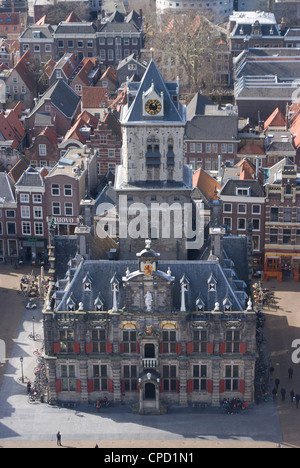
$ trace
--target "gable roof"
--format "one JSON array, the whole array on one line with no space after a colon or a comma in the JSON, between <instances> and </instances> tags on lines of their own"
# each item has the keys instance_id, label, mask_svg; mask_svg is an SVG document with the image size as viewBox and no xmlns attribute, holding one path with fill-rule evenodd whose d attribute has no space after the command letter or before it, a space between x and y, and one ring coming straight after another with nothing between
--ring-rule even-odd
<instances>
[{"instance_id":1,"label":"gable roof","mask_svg":"<svg viewBox=\"0 0 300 468\"><path fill-rule=\"evenodd\" d=\"M197 187L207 200L217 200L218 198L217 193L218 195L218 190L222 189L221 188L221 185L213 178L202 169L199 169L193 173L193 188Z\"/></svg>"},{"instance_id":2,"label":"gable roof","mask_svg":"<svg viewBox=\"0 0 300 468\"><path fill-rule=\"evenodd\" d=\"M52 104L63 114L68 118L72 118L77 109L81 99L64 80L59 80L54 83L41 97L37 104L32 110L28 118L35 114L43 105L46 99L50 99Z\"/></svg>"},{"instance_id":3,"label":"gable roof","mask_svg":"<svg viewBox=\"0 0 300 468\"><path fill-rule=\"evenodd\" d=\"M280 108L276 108L274 111L266 121L265 120L264 128L265 132L269 127L286 127L286 122L285 118L283 114L279 109Z\"/></svg>"},{"instance_id":4,"label":"gable roof","mask_svg":"<svg viewBox=\"0 0 300 468\"><path fill-rule=\"evenodd\" d=\"M19 75L29 90L29 91L33 92L34 91L36 87L36 83L34 71L31 66L33 64L33 60L28 50L25 53L19 60L15 66L13 70L14 71Z\"/></svg>"},{"instance_id":5,"label":"gable roof","mask_svg":"<svg viewBox=\"0 0 300 468\"><path fill-rule=\"evenodd\" d=\"M108 89L103 87L84 87L82 93L82 108L101 108L106 107L108 106L109 94ZM105 100L105 106L101 105Z\"/></svg>"},{"instance_id":6,"label":"gable roof","mask_svg":"<svg viewBox=\"0 0 300 468\"><path fill-rule=\"evenodd\" d=\"M124 106L122 114L122 119L123 123L128 122L148 122L154 119L143 115L143 93L148 93L153 84L157 94L159 95L163 92L164 106L164 113L163 117L158 117L158 121L185 123L186 122L185 107L179 102L177 107L172 98L171 93L175 94L178 84L176 83L166 83L163 78L154 60L152 59L140 83L134 100L128 109L128 105ZM128 83L128 89L136 89L137 85L136 83Z\"/></svg>"}]
</instances>

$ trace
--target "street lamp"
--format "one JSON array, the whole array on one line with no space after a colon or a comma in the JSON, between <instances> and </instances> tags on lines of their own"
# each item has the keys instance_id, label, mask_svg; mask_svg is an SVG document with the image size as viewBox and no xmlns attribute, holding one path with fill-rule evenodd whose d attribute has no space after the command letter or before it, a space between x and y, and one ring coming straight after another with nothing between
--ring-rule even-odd
<instances>
[{"instance_id":1,"label":"street lamp","mask_svg":"<svg viewBox=\"0 0 300 468\"><path fill-rule=\"evenodd\" d=\"M33 325L33 341L35 341L35 326L34 328L35 322L35 318L33 315L32 319Z\"/></svg>"},{"instance_id":2,"label":"street lamp","mask_svg":"<svg viewBox=\"0 0 300 468\"><path fill-rule=\"evenodd\" d=\"M22 383L24 383L24 379L23 364L23 358L21 355L20 359L21 365L22 379Z\"/></svg>"}]
</instances>

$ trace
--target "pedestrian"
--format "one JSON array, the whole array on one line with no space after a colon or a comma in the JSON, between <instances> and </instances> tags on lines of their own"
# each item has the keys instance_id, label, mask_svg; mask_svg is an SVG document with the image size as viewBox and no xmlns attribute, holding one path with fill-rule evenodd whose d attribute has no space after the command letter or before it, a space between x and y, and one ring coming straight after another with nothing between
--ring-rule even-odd
<instances>
[{"instance_id":1,"label":"pedestrian","mask_svg":"<svg viewBox=\"0 0 300 468\"><path fill-rule=\"evenodd\" d=\"M31 393L31 383L32 382L28 381L27 386L27 394L30 395Z\"/></svg>"},{"instance_id":2,"label":"pedestrian","mask_svg":"<svg viewBox=\"0 0 300 468\"><path fill-rule=\"evenodd\" d=\"M62 446L61 439L61 434L58 430L57 437L57 444L58 446Z\"/></svg>"},{"instance_id":3,"label":"pedestrian","mask_svg":"<svg viewBox=\"0 0 300 468\"><path fill-rule=\"evenodd\" d=\"M293 368L291 367L289 367L288 372L288 376L291 381L293 377Z\"/></svg>"},{"instance_id":4,"label":"pedestrian","mask_svg":"<svg viewBox=\"0 0 300 468\"><path fill-rule=\"evenodd\" d=\"M281 390L281 393L282 401L285 401L286 391L283 387Z\"/></svg>"},{"instance_id":5,"label":"pedestrian","mask_svg":"<svg viewBox=\"0 0 300 468\"><path fill-rule=\"evenodd\" d=\"M291 390L290 395L291 399L291 403L293 403L294 402L295 394L293 390Z\"/></svg>"},{"instance_id":6,"label":"pedestrian","mask_svg":"<svg viewBox=\"0 0 300 468\"><path fill-rule=\"evenodd\" d=\"M280 382L279 378L276 378L275 380L275 384L277 391L280 384Z\"/></svg>"},{"instance_id":7,"label":"pedestrian","mask_svg":"<svg viewBox=\"0 0 300 468\"><path fill-rule=\"evenodd\" d=\"M300 395L298 394L295 395L296 403L296 408L299 409Z\"/></svg>"},{"instance_id":8,"label":"pedestrian","mask_svg":"<svg viewBox=\"0 0 300 468\"><path fill-rule=\"evenodd\" d=\"M274 387L273 391L272 389L273 401L276 401L277 393L277 389Z\"/></svg>"},{"instance_id":9,"label":"pedestrian","mask_svg":"<svg viewBox=\"0 0 300 468\"><path fill-rule=\"evenodd\" d=\"M101 408L101 404L100 400L97 400L96 406L97 412L100 412Z\"/></svg>"}]
</instances>

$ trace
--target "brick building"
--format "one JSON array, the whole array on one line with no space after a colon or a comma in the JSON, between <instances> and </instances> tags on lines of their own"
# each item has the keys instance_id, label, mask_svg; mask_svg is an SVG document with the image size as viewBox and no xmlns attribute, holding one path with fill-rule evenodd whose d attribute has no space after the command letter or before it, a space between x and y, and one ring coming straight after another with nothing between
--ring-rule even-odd
<instances>
[{"instance_id":1,"label":"brick building","mask_svg":"<svg viewBox=\"0 0 300 468\"><path fill-rule=\"evenodd\" d=\"M264 280L275 277L278 281L282 281L284 276L294 276L295 281L299 281L300 259L300 232L299 228L300 216L300 195L298 167L286 158L285 158L269 170L269 176L266 186L265 245Z\"/></svg>"},{"instance_id":2,"label":"brick building","mask_svg":"<svg viewBox=\"0 0 300 468\"><path fill-rule=\"evenodd\" d=\"M18 259L19 251L17 233L17 202L16 202L14 186L12 179L5 173L1 171L0 176L0 262L15 261Z\"/></svg>"},{"instance_id":3,"label":"brick building","mask_svg":"<svg viewBox=\"0 0 300 468\"><path fill-rule=\"evenodd\" d=\"M47 254L48 228L47 230L45 207L45 178L48 172L45 168L39 170L29 167L23 174L15 185L17 208L17 229L19 241L19 255L21 260L34 262L38 261L42 261L46 258Z\"/></svg>"}]
</instances>

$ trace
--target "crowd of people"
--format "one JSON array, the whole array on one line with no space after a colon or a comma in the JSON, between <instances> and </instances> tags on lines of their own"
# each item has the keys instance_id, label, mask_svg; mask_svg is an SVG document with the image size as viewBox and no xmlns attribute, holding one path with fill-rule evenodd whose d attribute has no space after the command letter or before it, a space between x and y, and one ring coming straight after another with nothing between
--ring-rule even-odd
<instances>
[{"instance_id":1,"label":"crowd of people","mask_svg":"<svg viewBox=\"0 0 300 468\"><path fill-rule=\"evenodd\" d=\"M273 400L276 401L280 393L281 399L281 401L286 401L287 394L288 392L285 387L280 387L280 383L281 383L279 378L275 378L274 383L274 387L272 391ZM296 408L299 409L300 397L300 393L295 393L294 388L291 388L290 392L289 390L289 395L291 404L296 404ZM293 378L293 368L289 366L288 373L288 379L291 381ZM272 367L270 370L271 374L275 371Z\"/></svg>"}]
</instances>

